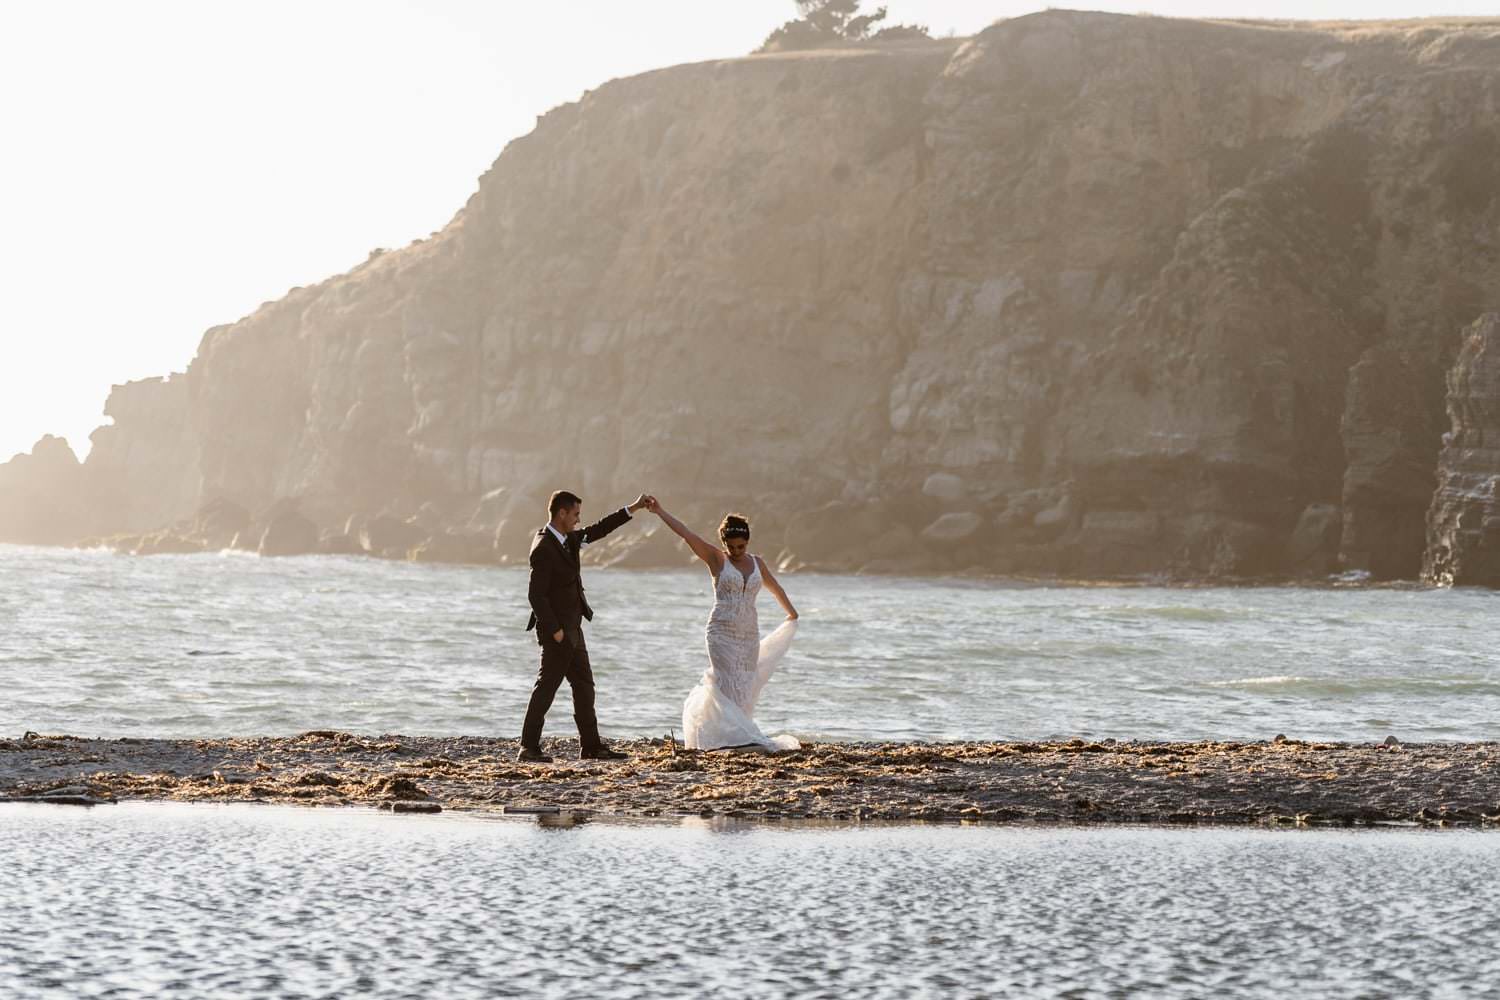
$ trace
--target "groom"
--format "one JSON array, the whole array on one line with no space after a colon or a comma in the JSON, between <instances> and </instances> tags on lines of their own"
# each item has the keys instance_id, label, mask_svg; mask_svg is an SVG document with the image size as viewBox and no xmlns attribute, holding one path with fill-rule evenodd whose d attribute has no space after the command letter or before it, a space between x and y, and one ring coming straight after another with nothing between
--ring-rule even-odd
<instances>
[{"instance_id":1,"label":"groom","mask_svg":"<svg viewBox=\"0 0 1500 1000\"><path fill-rule=\"evenodd\" d=\"M526 630L535 628L541 649L541 664L528 704L522 731L518 761L548 763L552 759L540 750L543 721L563 678L567 679L572 690L574 717L579 731L581 759L622 760L629 755L610 749L600 737L594 710L595 689L581 622L594 618L581 582L580 552L583 545L601 539L632 518L632 512L648 505L654 499L644 494L631 504L580 530L577 526L581 515L581 498L568 491L556 491L549 500L550 523L539 530L531 546L528 597L532 611Z\"/></svg>"}]
</instances>

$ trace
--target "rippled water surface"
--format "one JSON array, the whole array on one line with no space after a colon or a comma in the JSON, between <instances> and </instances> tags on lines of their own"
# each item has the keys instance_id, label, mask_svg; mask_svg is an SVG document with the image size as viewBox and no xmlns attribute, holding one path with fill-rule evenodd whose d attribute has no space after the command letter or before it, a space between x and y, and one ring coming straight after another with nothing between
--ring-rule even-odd
<instances>
[{"instance_id":1,"label":"rippled water surface","mask_svg":"<svg viewBox=\"0 0 1500 1000\"><path fill-rule=\"evenodd\" d=\"M5 907L0 907L0 995L31 998L262 997L938 997L1480 996L1500 977L1500 837L1475 833L904 827L847 829L603 825L551 830L512 820L266 808L127 805L89 810L0 804L0 856L6 863Z\"/></svg>"},{"instance_id":2,"label":"rippled water surface","mask_svg":"<svg viewBox=\"0 0 1500 1000\"><path fill-rule=\"evenodd\" d=\"M1128 738L1268 738L1274 734L1329 739L1479 740L1500 738L1500 649L1496 595L1485 591L1044 587L1000 583L793 575L783 580L805 618L787 667L769 686L757 715L768 731L835 739L973 739L1081 736ZM236 555L130 558L106 553L0 547L0 735L36 730L91 735L187 736L290 733L323 726L369 732L515 735L535 669L536 647L525 632L525 574L519 569L441 567L338 558L266 560ZM598 618L589 633L604 731L611 736L659 735L679 725L681 701L705 665L702 629L710 598L706 572L588 571L586 575ZM549 735L570 734L565 691L550 717ZM764 630L779 617L767 594L761 604Z\"/></svg>"}]
</instances>

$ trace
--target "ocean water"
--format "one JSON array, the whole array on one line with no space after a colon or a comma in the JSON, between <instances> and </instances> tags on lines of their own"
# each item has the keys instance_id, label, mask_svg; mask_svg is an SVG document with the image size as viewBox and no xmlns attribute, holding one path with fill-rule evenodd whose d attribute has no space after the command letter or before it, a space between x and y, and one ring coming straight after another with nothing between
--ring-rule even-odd
<instances>
[{"instance_id":1,"label":"ocean water","mask_svg":"<svg viewBox=\"0 0 1500 1000\"><path fill-rule=\"evenodd\" d=\"M803 617L787 667L769 684L757 714L765 729L815 740L1028 739L1067 737L1162 739L1293 737L1361 741L1395 734L1404 741L1500 739L1500 595L1477 590L1036 586L984 580L927 580L792 574L782 579ZM103 552L0 546L0 737L30 730L80 735L177 737L294 733L313 728L432 734L517 735L538 656L526 623L524 570L403 564L350 558L263 559L237 554L131 558ZM597 618L588 635L607 736L661 735L680 727L681 702L707 663L702 634L711 595L706 571L642 572L594 569L585 574ZM565 689L549 719L548 735L572 734ZM763 632L781 617L770 595L761 596Z\"/></svg>"},{"instance_id":2,"label":"ocean water","mask_svg":"<svg viewBox=\"0 0 1500 1000\"><path fill-rule=\"evenodd\" d=\"M1493 995L1500 967L1500 839L1483 833L926 827L838 828L603 824L556 830L504 818L395 816L367 811L128 804L91 810L0 804L0 857L5 860L5 905L0 908L0 996L39 1000L184 998L472 998L517 997L951 998L1460 997Z\"/></svg>"},{"instance_id":3,"label":"ocean water","mask_svg":"<svg viewBox=\"0 0 1500 1000\"><path fill-rule=\"evenodd\" d=\"M367 810L127 803L91 809L0 803L0 998L215 998L691 996L858 998L1320 996L1485 996L1500 974L1500 838L1481 832L755 825L712 822L588 823L564 830L496 816L401 817ZM1000 582L786 575L804 620L786 669L768 686L759 715L767 730L823 739L1171 738L1500 739L1500 660L1488 591L1047 587ZM331 727L367 732L516 734L535 665L520 570L423 566L337 558L265 560L235 554L137 559L104 553L0 547L0 737L33 730L107 736L272 734ZM598 622L589 632L607 735L658 735L677 725L681 701L703 668L707 573L590 571ZM552 733L569 733L566 698L554 710ZM763 598L763 628L779 618Z\"/></svg>"}]
</instances>

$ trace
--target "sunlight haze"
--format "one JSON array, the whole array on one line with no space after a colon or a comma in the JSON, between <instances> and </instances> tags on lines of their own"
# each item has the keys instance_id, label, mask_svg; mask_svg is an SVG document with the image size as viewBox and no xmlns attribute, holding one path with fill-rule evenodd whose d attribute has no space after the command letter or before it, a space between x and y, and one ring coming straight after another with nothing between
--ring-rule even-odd
<instances>
[{"instance_id":1,"label":"sunlight haze","mask_svg":"<svg viewBox=\"0 0 1500 1000\"><path fill-rule=\"evenodd\" d=\"M0 379L0 460L27 449L45 432L66 436L82 457L111 384L184 369L206 328L233 321L295 286L314 283L361 262L374 247L397 248L444 227L509 140L529 132L539 114L613 78L678 63L745 55L795 12L790 0L703 4L700 0L550 4L350 2L261 2L56 3L6 6L0 20L0 121L8 153L0 163L0 219L7 236L0 260L6 287ZM1478 2L1380 2L1134 3L1097 6L1101 10L1174 16L1372 18L1480 14ZM1039 10L1041 5L973 0L889 0L889 23L925 23L934 35L974 33L995 20Z\"/></svg>"}]
</instances>

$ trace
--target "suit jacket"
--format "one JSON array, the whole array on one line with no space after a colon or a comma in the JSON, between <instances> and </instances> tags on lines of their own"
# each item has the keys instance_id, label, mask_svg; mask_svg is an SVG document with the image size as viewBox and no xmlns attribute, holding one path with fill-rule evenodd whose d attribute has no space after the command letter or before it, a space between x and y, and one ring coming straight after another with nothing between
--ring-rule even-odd
<instances>
[{"instance_id":1,"label":"suit jacket","mask_svg":"<svg viewBox=\"0 0 1500 1000\"><path fill-rule=\"evenodd\" d=\"M565 547L545 525L539 530L532 543L529 556L530 570L528 597L532 612L525 629L537 628L539 638L555 634L559 629L578 628L583 619L592 620L593 612L586 600L581 579L580 554L582 545L602 538L631 519L628 509L621 509L592 524L569 533Z\"/></svg>"}]
</instances>

